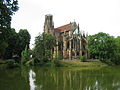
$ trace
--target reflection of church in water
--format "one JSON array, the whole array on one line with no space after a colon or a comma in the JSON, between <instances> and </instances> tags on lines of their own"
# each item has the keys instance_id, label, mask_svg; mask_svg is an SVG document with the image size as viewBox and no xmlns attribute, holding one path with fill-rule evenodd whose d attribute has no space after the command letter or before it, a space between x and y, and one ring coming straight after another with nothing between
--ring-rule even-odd
<instances>
[{"instance_id":1,"label":"reflection of church in water","mask_svg":"<svg viewBox=\"0 0 120 90\"><path fill-rule=\"evenodd\" d=\"M81 57L79 56L83 56L87 57L87 39L88 35L87 35L83 32L80 31L79 24L77 26L76 22L71 22L68 24L55 28L54 29L53 16L51 15L45 15L44 31L44 33L50 34L55 36L56 37L56 41L58 42L56 42L57 46L55 48L54 46L53 52L54 52L53 54L54 56L58 54L60 54L61 55L63 59L76 59Z\"/></svg>"}]
</instances>

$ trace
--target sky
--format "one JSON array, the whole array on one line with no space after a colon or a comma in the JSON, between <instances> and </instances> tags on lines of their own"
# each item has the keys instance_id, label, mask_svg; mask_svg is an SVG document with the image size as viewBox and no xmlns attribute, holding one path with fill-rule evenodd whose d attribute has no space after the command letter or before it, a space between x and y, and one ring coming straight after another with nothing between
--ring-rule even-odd
<instances>
[{"instance_id":1,"label":"sky","mask_svg":"<svg viewBox=\"0 0 120 90\"><path fill-rule=\"evenodd\" d=\"M43 33L43 29L45 17L46 14L51 14L53 15L54 27L58 27L69 23L75 21L78 23L79 23L80 29L81 30L86 32L90 35L96 34L96 33L100 32L104 32L109 34L113 36L120 36L120 0L18 0L19 5L19 9L12 17L11 27L16 29L17 31L17 32L21 29L27 29L31 35L31 40L30 45L32 49L34 43L35 37L39 35L39 33Z\"/></svg>"}]
</instances>

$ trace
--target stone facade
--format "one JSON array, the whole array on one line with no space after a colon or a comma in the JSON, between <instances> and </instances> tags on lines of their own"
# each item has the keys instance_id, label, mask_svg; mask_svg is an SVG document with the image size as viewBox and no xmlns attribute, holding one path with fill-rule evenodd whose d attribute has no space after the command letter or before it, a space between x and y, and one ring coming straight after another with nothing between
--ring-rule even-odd
<instances>
[{"instance_id":1,"label":"stone facade","mask_svg":"<svg viewBox=\"0 0 120 90\"><path fill-rule=\"evenodd\" d=\"M88 43L87 39L88 35L83 32L80 31L79 24L77 26L76 22L71 22L68 24L61 26L57 28L54 28L53 17L52 15L45 15L44 31L44 33L50 34L55 36L56 38L56 42L57 46L55 48L54 46L53 53L54 51L53 56L58 56L58 54L64 59L70 59L68 60L80 58L80 56L84 56L87 57L87 41Z\"/></svg>"}]
</instances>

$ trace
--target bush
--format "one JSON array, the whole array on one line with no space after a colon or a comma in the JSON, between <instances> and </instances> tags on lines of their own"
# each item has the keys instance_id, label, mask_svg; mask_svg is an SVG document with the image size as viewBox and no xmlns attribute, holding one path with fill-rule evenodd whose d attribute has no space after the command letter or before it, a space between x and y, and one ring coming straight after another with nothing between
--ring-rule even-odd
<instances>
[{"instance_id":1,"label":"bush","mask_svg":"<svg viewBox=\"0 0 120 90\"><path fill-rule=\"evenodd\" d=\"M18 63L16 63L14 59L10 59L6 61L7 67L8 68L10 68L19 67Z\"/></svg>"},{"instance_id":2,"label":"bush","mask_svg":"<svg viewBox=\"0 0 120 90\"><path fill-rule=\"evenodd\" d=\"M114 55L111 59L111 63L112 62L117 65L120 65L120 53L116 53L115 56Z\"/></svg>"},{"instance_id":3,"label":"bush","mask_svg":"<svg viewBox=\"0 0 120 90\"><path fill-rule=\"evenodd\" d=\"M54 60L54 63L55 67L59 67L62 66L59 60Z\"/></svg>"},{"instance_id":4,"label":"bush","mask_svg":"<svg viewBox=\"0 0 120 90\"><path fill-rule=\"evenodd\" d=\"M46 66L46 64L50 62L50 60L44 57L45 58L34 58L31 60L27 61L26 65L31 66L29 65L40 66Z\"/></svg>"},{"instance_id":5,"label":"bush","mask_svg":"<svg viewBox=\"0 0 120 90\"><path fill-rule=\"evenodd\" d=\"M30 56L29 51L27 48L27 46L26 46L24 51L22 51L21 56L21 64L24 64L29 60Z\"/></svg>"},{"instance_id":6,"label":"bush","mask_svg":"<svg viewBox=\"0 0 120 90\"><path fill-rule=\"evenodd\" d=\"M32 59L28 61L25 63L25 65L30 66L34 66L34 59Z\"/></svg>"},{"instance_id":7,"label":"bush","mask_svg":"<svg viewBox=\"0 0 120 90\"><path fill-rule=\"evenodd\" d=\"M59 67L63 65L61 64L60 61L59 57L55 57L52 61L51 59L51 67Z\"/></svg>"},{"instance_id":8,"label":"bush","mask_svg":"<svg viewBox=\"0 0 120 90\"><path fill-rule=\"evenodd\" d=\"M81 56L80 59L83 63L84 62L87 60L85 56Z\"/></svg>"}]
</instances>

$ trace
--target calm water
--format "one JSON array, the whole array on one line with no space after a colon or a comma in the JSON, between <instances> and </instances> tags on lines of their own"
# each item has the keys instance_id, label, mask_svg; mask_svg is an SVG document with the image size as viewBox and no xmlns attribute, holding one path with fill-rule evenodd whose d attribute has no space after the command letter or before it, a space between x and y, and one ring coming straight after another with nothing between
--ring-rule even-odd
<instances>
[{"instance_id":1,"label":"calm water","mask_svg":"<svg viewBox=\"0 0 120 90\"><path fill-rule=\"evenodd\" d=\"M116 66L118 67L113 67L95 68L42 68L38 67L30 68L24 68L26 67L19 69L12 69L0 70L0 90L120 90L120 66Z\"/></svg>"}]
</instances>

